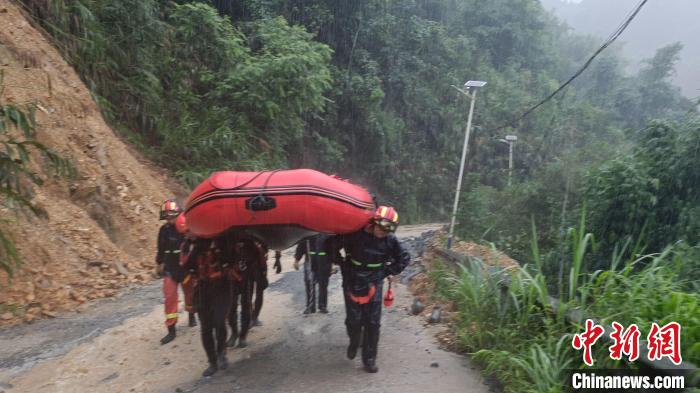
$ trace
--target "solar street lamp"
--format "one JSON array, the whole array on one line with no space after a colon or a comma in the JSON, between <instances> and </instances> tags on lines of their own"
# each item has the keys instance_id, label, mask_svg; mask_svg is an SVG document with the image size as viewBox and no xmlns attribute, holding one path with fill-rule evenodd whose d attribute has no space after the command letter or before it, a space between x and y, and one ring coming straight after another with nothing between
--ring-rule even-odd
<instances>
[{"instance_id":1,"label":"solar street lamp","mask_svg":"<svg viewBox=\"0 0 700 393\"><path fill-rule=\"evenodd\" d=\"M518 138L514 135L507 135L506 134L505 139L501 139L498 141L509 144L509 163L508 168L509 166L508 179L508 186L510 187L511 185L513 165L513 145Z\"/></svg>"}]
</instances>

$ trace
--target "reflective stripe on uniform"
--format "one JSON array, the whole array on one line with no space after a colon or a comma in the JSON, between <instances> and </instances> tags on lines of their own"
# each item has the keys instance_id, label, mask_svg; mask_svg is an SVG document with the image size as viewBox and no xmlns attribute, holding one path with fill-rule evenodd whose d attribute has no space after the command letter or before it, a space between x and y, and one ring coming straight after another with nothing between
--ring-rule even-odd
<instances>
[{"instance_id":1,"label":"reflective stripe on uniform","mask_svg":"<svg viewBox=\"0 0 700 393\"><path fill-rule=\"evenodd\" d=\"M326 255L326 252L319 252L309 251L309 255L313 255L324 256Z\"/></svg>"},{"instance_id":2,"label":"reflective stripe on uniform","mask_svg":"<svg viewBox=\"0 0 700 393\"><path fill-rule=\"evenodd\" d=\"M383 264L381 263L365 264L356 260L352 259L351 258L351 262L356 266L363 266L369 268L378 268L382 266Z\"/></svg>"},{"instance_id":3,"label":"reflective stripe on uniform","mask_svg":"<svg viewBox=\"0 0 700 393\"><path fill-rule=\"evenodd\" d=\"M166 319L174 319L178 318L178 313L168 313L170 314L166 314Z\"/></svg>"},{"instance_id":4,"label":"reflective stripe on uniform","mask_svg":"<svg viewBox=\"0 0 700 393\"><path fill-rule=\"evenodd\" d=\"M169 253L178 254L182 251L178 249L179 250L168 250L164 251L165 254Z\"/></svg>"}]
</instances>

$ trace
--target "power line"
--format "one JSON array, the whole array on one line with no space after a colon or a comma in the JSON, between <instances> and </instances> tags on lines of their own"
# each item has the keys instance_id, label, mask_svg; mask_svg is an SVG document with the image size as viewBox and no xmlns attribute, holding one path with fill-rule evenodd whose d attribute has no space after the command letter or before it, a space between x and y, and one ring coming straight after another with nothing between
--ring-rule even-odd
<instances>
[{"instance_id":1,"label":"power line","mask_svg":"<svg viewBox=\"0 0 700 393\"><path fill-rule=\"evenodd\" d=\"M494 132L510 126L514 126L531 113L550 100L561 91L565 88L586 70L597 56L617 39L628 26L647 2L649 0L642 0L635 8L617 28L585 63L582 67L571 76L566 82L559 86L556 90L532 107L521 114L518 118L507 123L493 130Z\"/></svg>"}]
</instances>

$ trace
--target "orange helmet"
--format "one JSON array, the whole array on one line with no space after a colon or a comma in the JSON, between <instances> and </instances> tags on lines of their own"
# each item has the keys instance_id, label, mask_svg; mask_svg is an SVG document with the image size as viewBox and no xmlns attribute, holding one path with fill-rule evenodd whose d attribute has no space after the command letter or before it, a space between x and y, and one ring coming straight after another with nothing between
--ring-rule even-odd
<instances>
[{"instance_id":1,"label":"orange helmet","mask_svg":"<svg viewBox=\"0 0 700 393\"><path fill-rule=\"evenodd\" d=\"M188 229L185 215L181 213L182 214L179 214L176 220L175 225L177 231L182 234L186 234Z\"/></svg>"},{"instance_id":2,"label":"orange helmet","mask_svg":"<svg viewBox=\"0 0 700 393\"><path fill-rule=\"evenodd\" d=\"M386 230L390 232L394 232L397 227L399 222L399 218L398 214L393 207L383 206L379 206L372 217L372 221Z\"/></svg>"},{"instance_id":3,"label":"orange helmet","mask_svg":"<svg viewBox=\"0 0 700 393\"><path fill-rule=\"evenodd\" d=\"M168 199L162 203L160 210L160 219L163 220L169 218L173 218L178 216L182 211L182 210L178 204L174 199Z\"/></svg>"}]
</instances>

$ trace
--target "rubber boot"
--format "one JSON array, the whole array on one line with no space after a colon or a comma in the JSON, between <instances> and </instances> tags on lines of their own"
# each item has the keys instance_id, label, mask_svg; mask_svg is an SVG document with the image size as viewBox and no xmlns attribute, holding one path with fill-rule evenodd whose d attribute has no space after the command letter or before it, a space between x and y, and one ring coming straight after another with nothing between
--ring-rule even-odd
<instances>
[{"instance_id":1,"label":"rubber boot","mask_svg":"<svg viewBox=\"0 0 700 393\"><path fill-rule=\"evenodd\" d=\"M174 340L176 336L176 330L174 325L170 325L172 326L168 326L168 334L165 336L160 340L161 345L167 344L168 343Z\"/></svg>"},{"instance_id":2,"label":"rubber boot","mask_svg":"<svg viewBox=\"0 0 700 393\"><path fill-rule=\"evenodd\" d=\"M315 313L316 311L315 307L307 306L303 312L303 314L308 314Z\"/></svg>"},{"instance_id":3,"label":"rubber boot","mask_svg":"<svg viewBox=\"0 0 700 393\"><path fill-rule=\"evenodd\" d=\"M195 313L193 312L189 312L189 321L188 325L189 327L193 327L197 326L197 322L196 320Z\"/></svg>"},{"instance_id":4,"label":"rubber boot","mask_svg":"<svg viewBox=\"0 0 700 393\"><path fill-rule=\"evenodd\" d=\"M371 358L364 363L364 368L366 372L371 373L377 373L378 371L378 366L377 368L375 359Z\"/></svg>"},{"instance_id":5,"label":"rubber boot","mask_svg":"<svg viewBox=\"0 0 700 393\"><path fill-rule=\"evenodd\" d=\"M227 347L234 347L238 338L238 336L236 333L232 333L232 334L228 340L227 341Z\"/></svg>"},{"instance_id":6,"label":"rubber boot","mask_svg":"<svg viewBox=\"0 0 700 393\"><path fill-rule=\"evenodd\" d=\"M218 367L216 363L210 363L209 367L205 370L202 374L203 377L207 377L211 376L217 372L218 371Z\"/></svg>"},{"instance_id":7,"label":"rubber boot","mask_svg":"<svg viewBox=\"0 0 700 393\"><path fill-rule=\"evenodd\" d=\"M217 364L218 368L222 370L226 370L228 366L228 362L227 358L226 353L220 353L217 359Z\"/></svg>"},{"instance_id":8,"label":"rubber boot","mask_svg":"<svg viewBox=\"0 0 700 393\"><path fill-rule=\"evenodd\" d=\"M350 341L347 350L347 355L348 359L353 360L356 356L357 352L360 342L362 331L361 327L349 327L347 328Z\"/></svg>"},{"instance_id":9,"label":"rubber boot","mask_svg":"<svg viewBox=\"0 0 700 393\"><path fill-rule=\"evenodd\" d=\"M367 372L374 373L378 371L376 364L377 351L379 336L379 326L371 324L365 327L365 333L363 345L363 351L362 355L363 359L363 363Z\"/></svg>"}]
</instances>

